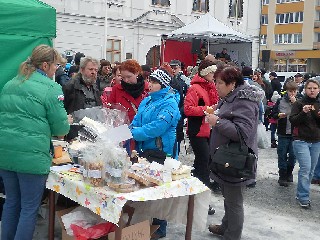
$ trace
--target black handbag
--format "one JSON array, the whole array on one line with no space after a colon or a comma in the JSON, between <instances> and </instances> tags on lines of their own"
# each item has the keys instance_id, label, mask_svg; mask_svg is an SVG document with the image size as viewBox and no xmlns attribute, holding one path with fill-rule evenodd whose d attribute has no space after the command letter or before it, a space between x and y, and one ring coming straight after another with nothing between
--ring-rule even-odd
<instances>
[{"instance_id":1,"label":"black handbag","mask_svg":"<svg viewBox=\"0 0 320 240\"><path fill-rule=\"evenodd\" d=\"M156 149L146 149L148 150L144 150L140 155L140 156L145 158L150 162L156 162L160 164L164 164L164 162L166 158L166 153L164 151Z\"/></svg>"},{"instance_id":2,"label":"black handbag","mask_svg":"<svg viewBox=\"0 0 320 240\"><path fill-rule=\"evenodd\" d=\"M230 141L229 143L219 146L215 151L212 157L212 161L210 165L210 170L216 174L220 174L231 177L243 179L255 179L255 174L257 157L251 149L247 147L241 134L240 129L236 126L237 131L240 141L238 142Z\"/></svg>"}]
</instances>

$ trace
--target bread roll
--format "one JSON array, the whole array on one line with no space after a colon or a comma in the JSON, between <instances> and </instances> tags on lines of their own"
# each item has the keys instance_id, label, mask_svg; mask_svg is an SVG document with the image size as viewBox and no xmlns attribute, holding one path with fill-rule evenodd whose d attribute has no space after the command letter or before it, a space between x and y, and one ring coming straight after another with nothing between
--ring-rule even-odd
<instances>
[{"instance_id":1,"label":"bread roll","mask_svg":"<svg viewBox=\"0 0 320 240\"><path fill-rule=\"evenodd\" d=\"M210 106L207 106L206 111L208 114L213 114L214 112L214 108Z\"/></svg>"},{"instance_id":2,"label":"bread roll","mask_svg":"<svg viewBox=\"0 0 320 240\"><path fill-rule=\"evenodd\" d=\"M58 158L62 157L62 146L55 146L54 149L54 158Z\"/></svg>"}]
</instances>

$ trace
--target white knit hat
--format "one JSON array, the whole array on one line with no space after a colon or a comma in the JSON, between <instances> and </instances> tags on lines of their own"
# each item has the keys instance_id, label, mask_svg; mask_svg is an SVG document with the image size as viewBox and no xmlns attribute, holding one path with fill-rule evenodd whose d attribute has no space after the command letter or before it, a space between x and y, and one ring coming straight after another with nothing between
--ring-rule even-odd
<instances>
[{"instance_id":1,"label":"white knit hat","mask_svg":"<svg viewBox=\"0 0 320 240\"><path fill-rule=\"evenodd\" d=\"M274 103L276 103L279 98L281 98L281 97L277 91L274 91L272 97L271 96L271 101Z\"/></svg>"},{"instance_id":2,"label":"white knit hat","mask_svg":"<svg viewBox=\"0 0 320 240\"><path fill-rule=\"evenodd\" d=\"M166 71L161 69L159 69L155 70L155 71L151 73L150 78L150 79L158 82L165 87L171 86L170 85L171 77L169 75Z\"/></svg>"}]
</instances>

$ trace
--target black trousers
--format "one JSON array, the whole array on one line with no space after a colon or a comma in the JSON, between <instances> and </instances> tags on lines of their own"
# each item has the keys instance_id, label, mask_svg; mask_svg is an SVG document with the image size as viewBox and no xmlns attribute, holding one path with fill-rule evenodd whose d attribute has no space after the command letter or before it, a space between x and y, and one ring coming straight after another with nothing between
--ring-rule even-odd
<instances>
[{"instance_id":1,"label":"black trousers","mask_svg":"<svg viewBox=\"0 0 320 240\"><path fill-rule=\"evenodd\" d=\"M210 183L209 175L210 173L208 164L209 164L210 153L209 148L209 139L204 137L201 137L189 136L190 143L192 147L195 157L194 163L193 166L194 167L193 176L197 177L200 180L207 186L209 187Z\"/></svg>"}]
</instances>

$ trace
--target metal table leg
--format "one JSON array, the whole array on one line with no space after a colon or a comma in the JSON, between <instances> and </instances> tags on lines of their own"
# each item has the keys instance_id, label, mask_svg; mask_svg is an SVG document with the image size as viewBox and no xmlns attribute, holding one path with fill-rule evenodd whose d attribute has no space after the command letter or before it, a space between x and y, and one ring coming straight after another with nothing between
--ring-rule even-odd
<instances>
[{"instance_id":1,"label":"metal table leg","mask_svg":"<svg viewBox=\"0 0 320 240\"><path fill-rule=\"evenodd\" d=\"M187 217L187 223L186 227L185 240L191 240L192 228L193 217L194 209L194 195L190 195L189 198L188 202Z\"/></svg>"},{"instance_id":2,"label":"metal table leg","mask_svg":"<svg viewBox=\"0 0 320 240\"><path fill-rule=\"evenodd\" d=\"M49 190L49 225L48 236L49 240L54 240L54 236L55 218L55 192L51 190Z\"/></svg>"}]
</instances>

